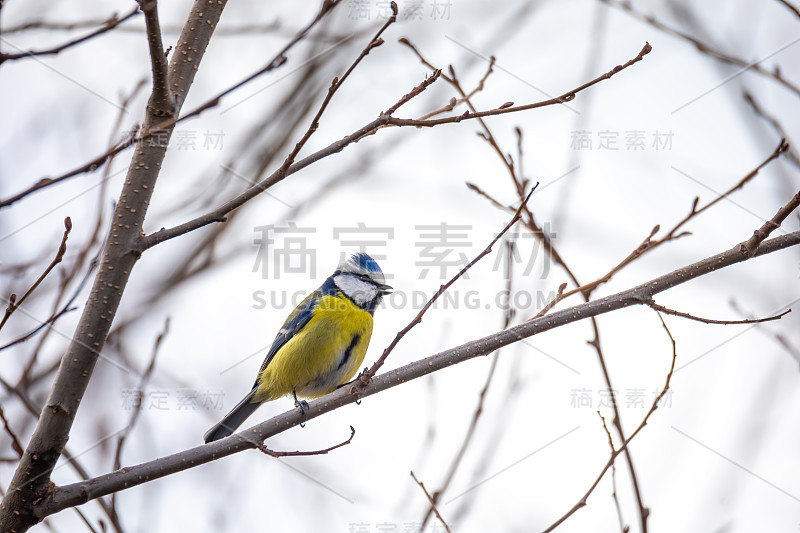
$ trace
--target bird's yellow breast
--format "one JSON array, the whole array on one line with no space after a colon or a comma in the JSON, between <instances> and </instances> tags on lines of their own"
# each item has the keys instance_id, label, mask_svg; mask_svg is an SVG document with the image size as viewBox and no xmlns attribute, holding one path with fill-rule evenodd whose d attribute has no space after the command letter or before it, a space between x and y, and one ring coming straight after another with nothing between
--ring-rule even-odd
<instances>
[{"instance_id":1,"label":"bird's yellow breast","mask_svg":"<svg viewBox=\"0 0 800 533\"><path fill-rule=\"evenodd\" d=\"M331 392L352 379L363 362L372 332L373 316L339 293L335 295L325 295L319 299L314 309L312 318L281 347L258 378L258 388L251 401L264 402L295 392L299 398L315 398Z\"/></svg>"}]
</instances>

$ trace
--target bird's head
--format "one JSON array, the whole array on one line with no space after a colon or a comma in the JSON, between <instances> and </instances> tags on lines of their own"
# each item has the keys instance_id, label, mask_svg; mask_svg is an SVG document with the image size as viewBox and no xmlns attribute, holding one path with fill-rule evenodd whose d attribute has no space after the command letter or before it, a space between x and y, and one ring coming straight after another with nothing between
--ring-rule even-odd
<instances>
[{"instance_id":1,"label":"bird's head","mask_svg":"<svg viewBox=\"0 0 800 533\"><path fill-rule=\"evenodd\" d=\"M333 280L337 287L349 298L361 307L371 311L379 304L383 296L391 292L392 287L385 283L385 276L375 260L365 253L361 252L351 255L337 270L333 275Z\"/></svg>"}]
</instances>

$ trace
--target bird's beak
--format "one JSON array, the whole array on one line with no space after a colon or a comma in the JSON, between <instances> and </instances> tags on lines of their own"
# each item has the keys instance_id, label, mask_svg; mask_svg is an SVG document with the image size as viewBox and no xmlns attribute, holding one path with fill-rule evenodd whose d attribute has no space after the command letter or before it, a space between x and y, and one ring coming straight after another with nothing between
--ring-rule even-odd
<instances>
[{"instance_id":1,"label":"bird's beak","mask_svg":"<svg viewBox=\"0 0 800 533\"><path fill-rule=\"evenodd\" d=\"M393 287L386 284L377 285L381 295L382 296L389 294L392 292Z\"/></svg>"}]
</instances>

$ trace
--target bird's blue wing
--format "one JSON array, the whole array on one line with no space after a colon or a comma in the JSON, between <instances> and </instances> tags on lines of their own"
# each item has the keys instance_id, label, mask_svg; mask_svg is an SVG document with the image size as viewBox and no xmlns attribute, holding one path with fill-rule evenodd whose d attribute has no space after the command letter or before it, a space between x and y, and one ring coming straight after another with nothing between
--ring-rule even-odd
<instances>
[{"instance_id":1,"label":"bird's blue wing","mask_svg":"<svg viewBox=\"0 0 800 533\"><path fill-rule=\"evenodd\" d=\"M321 291L315 291L307 296L295 309L289 316L279 331L258 373L260 375L266 368L280 348L284 345L309 322L313 315L313 311L321 295ZM254 385L258 386L258 377Z\"/></svg>"}]
</instances>

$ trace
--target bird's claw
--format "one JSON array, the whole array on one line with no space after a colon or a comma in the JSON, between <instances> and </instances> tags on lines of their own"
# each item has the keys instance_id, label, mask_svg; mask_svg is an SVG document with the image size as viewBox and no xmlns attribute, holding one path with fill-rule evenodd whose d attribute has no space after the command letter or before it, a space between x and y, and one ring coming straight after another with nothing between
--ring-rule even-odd
<instances>
[{"instance_id":1,"label":"bird's claw","mask_svg":"<svg viewBox=\"0 0 800 533\"><path fill-rule=\"evenodd\" d=\"M303 420L300 424L301 427L305 427L306 419L306 413L309 407L308 401L304 400L299 400L297 397L296 392L293 391L293 394L295 403L295 407L299 407L301 411L301 416Z\"/></svg>"}]
</instances>

